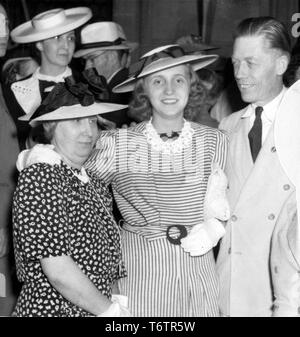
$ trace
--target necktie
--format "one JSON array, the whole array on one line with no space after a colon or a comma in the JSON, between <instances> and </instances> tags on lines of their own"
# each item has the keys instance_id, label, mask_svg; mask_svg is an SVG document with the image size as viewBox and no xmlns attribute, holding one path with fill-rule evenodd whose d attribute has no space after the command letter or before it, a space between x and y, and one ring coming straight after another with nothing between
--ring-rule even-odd
<instances>
[{"instance_id":1,"label":"necktie","mask_svg":"<svg viewBox=\"0 0 300 337\"><path fill-rule=\"evenodd\" d=\"M259 106L255 108L255 113L256 117L255 118L254 123L248 135L253 161L254 163L256 159L261 147L262 141L262 123L261 116L263 109L263 108Z\"/></svg>"}]
</instances>

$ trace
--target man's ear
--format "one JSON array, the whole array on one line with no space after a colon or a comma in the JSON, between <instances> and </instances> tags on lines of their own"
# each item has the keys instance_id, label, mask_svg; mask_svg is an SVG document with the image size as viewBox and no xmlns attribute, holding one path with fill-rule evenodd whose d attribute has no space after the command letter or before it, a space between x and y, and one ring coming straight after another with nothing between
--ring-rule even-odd
<instances>
[{"instance_id":1,"label":"man's ear","mask_svg":"<svg viewBox=\"0 0 300 337\"><path fill-rule=\"evenodd\" d=\"M36 47L41 53L43 50L43 46L42 42L38 42L36 43Z\"/></svg>"},{"instance_id":2,"label":"man's ear","mask_svg":"<svg viewBox=\"0 0 300 337\"><path fill-rule=\"evenodd\" d=\"M276 61L276 65L277 75L283 75L287 69L290 59L288 55L287 54L283 54L279 56Z\"/></svg>"}]
</instances>

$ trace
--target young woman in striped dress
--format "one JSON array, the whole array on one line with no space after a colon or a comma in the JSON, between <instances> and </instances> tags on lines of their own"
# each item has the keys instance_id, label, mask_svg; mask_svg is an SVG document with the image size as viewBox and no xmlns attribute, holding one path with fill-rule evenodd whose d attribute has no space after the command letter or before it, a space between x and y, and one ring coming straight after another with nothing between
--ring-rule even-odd
<instances>
[{"instance_id":1,"label":"young woman in striped dress","mask_svg":"<svg viewBox=\"0 0 300 337\"><path fill-rule=\"evenodd\" d=\"M199 85L194 71L206 66L215 60L216 56L184 55L179 46L171 45L155 49L142 57L141 66L135 75L115 88L116 92L123 92L135 89L131 109L149 114L149 120L127 129L119 129L101 132L96 147L85 166L108 184L112 184L113 192L124 221L122 225L122 250L128 276L119 282L120 293L129 296L129 309L133 316L163 316L167 317L186 316L218 316L218 283L212 249L217 242L224 230L218 221L212 224L204 221L204 202L212 163L216 163L223 169L226 159L227 143L225 135L215 129L185 120L184 116L201 104L204 97L203 90Z\"/></svg>"},{"instance_id":2,"label":"young woman in striped dress","mask_svg":"<svg viewBox=\"0 0 300 337\"><path fill-rule=\"evenodd\" d=\"M204 200L212 163L217 162L221 168L225 164L227 144L225 136L217 130L199 124L186 121L184 115L201 104L204 96L203 92L196 79L194 71L205 66L215 60L215 56L183 55L176 45L156 49L143 57L143 66L136 75L114 89L119 92L135 89L131 109L148 113L150 120L127 129L104 132L100 135L96 150L85 165L91 169L112 185L115 198L124 220L122 228L124 258L129 276L120 281L120 291L128 296L130 311L135 316L218 316L218 285L212 248L209 244L199 256L191 256L191 252L183 250L180 239L190 232L192 227L204 223Z\"/></svg>"}]
</instances>

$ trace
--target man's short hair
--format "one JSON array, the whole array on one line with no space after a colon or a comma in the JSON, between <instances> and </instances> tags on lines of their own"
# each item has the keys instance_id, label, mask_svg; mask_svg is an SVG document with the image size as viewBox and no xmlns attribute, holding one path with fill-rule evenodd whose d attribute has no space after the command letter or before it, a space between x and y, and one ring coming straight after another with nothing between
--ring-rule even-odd
<instances>
[{"instance_id":1,"label":"man's short hair","mask_svg":"<svg viewBox=\"0 0 300 337\"><path fill-rule=\"evenodd\" d=\"M260 35L264 36L269 43L271 48L278 49L290 55L291 51L291 41L287 29L283 23L270 16L264 16L260 17L254 17L245 19L239 23L235 31L234 35L234 39L245 36L249 36Z\"/></svg>"}]
</instances>

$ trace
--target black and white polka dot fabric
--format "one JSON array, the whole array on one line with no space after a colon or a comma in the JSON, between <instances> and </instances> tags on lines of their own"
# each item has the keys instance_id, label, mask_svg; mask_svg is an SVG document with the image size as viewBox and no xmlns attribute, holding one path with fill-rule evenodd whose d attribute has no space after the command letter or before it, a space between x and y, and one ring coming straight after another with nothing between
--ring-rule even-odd
<instances>
[{"instance_id":1,"label":"black and white polka dot fabric","mask_svg":"<svg viewBox=\"0 0 300 337\"><path fill-rule=\"evenodd\" d=\"M65 255L71 256L81 269L104 295L111 297L111 286L118 278L126 276L121 256L119 231L111 216L111 197L105 184L88 172L90 179L85 185L72 172L79 173L64 164L51 166L44 163L38 163L23 170L20 175L18 185L14 197L13 212L14 234L14 245L18 279L24 283L13 315L18 316L89 316L89 313L69 302L52 287L41 267L40 259Z\"/></svg>"}]
</instances>

